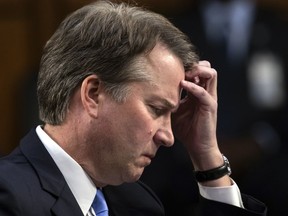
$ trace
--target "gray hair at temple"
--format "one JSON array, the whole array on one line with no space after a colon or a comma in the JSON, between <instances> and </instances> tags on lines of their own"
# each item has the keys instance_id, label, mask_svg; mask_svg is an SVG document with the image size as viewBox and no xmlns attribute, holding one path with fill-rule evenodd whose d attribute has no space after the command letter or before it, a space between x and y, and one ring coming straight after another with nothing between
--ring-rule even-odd
<instances>
[{"instance_id":1,"label":"gray hair at temple","mask_svg":"<svg viewBox=\"0 0 288 216\"><path fill-rule=\"evenodd\" d=\"M198 59L193 46L185 34L184 34L161 15L140 7L134 6L124 3L117 4L106 1L98 1L89 5L82 7L67 17L60 25L54 34L47 43L44 49L38 76L37 91L40 118L43 122L55 125L61 124L65 118L72 95L86 77L95 73L104 84L106 90L116 101L123 102L129 93L129 83L136 82L149 81L149 76L145 68L144 58L155 47L156 43L162 43L182 61L185 71L189 70Z\"/></svg>"}]
</instances>

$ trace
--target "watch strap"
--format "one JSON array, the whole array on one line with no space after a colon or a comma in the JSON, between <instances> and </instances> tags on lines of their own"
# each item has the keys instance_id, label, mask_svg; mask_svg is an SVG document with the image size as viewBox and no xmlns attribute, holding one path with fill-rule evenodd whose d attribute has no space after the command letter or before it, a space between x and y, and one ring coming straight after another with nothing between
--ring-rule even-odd
<instances>
[{"instance_id":1,"label":"watch strap","mask_svg":"<svg viewBox=\"0 0 288 216\"><path fill-rule=\"evenodd\" d=\"M204 171L194 171L194 173L195 177L198 182L202 182L214 180L218 179L226 175L230 175L231 174L231 170L229 162L227 158L223 155L224 164L219 167Z\"/></svg>"}]
</instances>

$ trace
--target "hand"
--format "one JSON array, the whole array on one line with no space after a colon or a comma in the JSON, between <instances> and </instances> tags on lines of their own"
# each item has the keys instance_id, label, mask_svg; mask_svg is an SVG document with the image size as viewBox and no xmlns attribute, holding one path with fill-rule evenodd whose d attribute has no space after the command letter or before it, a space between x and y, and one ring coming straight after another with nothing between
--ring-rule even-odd
<instances>
[{"instance_id":1,"label":"hand","mask_svg":"<svg viewBox=\"0 0 288 216\"><path fill-rule=\"evenodd\" d=\"M215 69L213 69L208 61L201 61L193 67L191 71L186 72L186 78L181 83L182 88L187 92L186 97L181 100L177 112L172 115L172 125L175 137L185 145L190 155L195 169L198 170L207 170L223 165L223 159L217 143L216 133L217 115L217 73Z\"/></svg>"}]
</instances>

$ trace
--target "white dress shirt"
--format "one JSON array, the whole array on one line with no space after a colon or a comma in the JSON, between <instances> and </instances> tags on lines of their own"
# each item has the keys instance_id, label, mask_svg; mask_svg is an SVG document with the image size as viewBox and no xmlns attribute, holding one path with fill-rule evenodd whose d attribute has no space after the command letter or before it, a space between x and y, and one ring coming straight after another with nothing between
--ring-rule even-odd
<instances>
[{"instance_id":1,"label":"white dress shirt","mask_svg":"<svg viewBox=\"0 0 288 216\"><path fill-rule=\"evenodd\" d=\"M60 170L63 175L82 211L84 216L91 216L96 215L91 207L94 198L97 191L96 187L90 178L87 174L77 162L70 156L53 140L48 136L40 126L36 127L36 132L40 139ZM232 179L233 184L232 186L222 187L206 187L199 184L200 193L204 198L233 205L235 206L244 208L243 205L240 192L238 187Z\"/></svg>"},{"instance_id":2,"label":"white dress shirt","mask_svg":"<svg viewBox=\"0 0 288 216\"><path fill-rule=\"evenodd\" d=\"M202 196L207 199L216 201L232 205L242 208L244 208L244 206L242 200L240 191L236 183L231 179L232 183L234 183L230 186L222 187L208 187L198 184L200 193L201 195Z\"/></svg>"},{"instance_id":3,"label":"white dress shirt","mask_svg":"<svg viewBox=\"0 0 288 216\"><path fill-rule=\"evenodd\" d=\"M96 187L90 178L87 174L77 162L71 157L53 140L46 134L40 126L36 127L36 132L40 139L58 167L63 175L66 181L74 196L82 211L84 216L91 216L96 215L92 209L91 206L97 191Z\"/></svg>"}]
</instances>

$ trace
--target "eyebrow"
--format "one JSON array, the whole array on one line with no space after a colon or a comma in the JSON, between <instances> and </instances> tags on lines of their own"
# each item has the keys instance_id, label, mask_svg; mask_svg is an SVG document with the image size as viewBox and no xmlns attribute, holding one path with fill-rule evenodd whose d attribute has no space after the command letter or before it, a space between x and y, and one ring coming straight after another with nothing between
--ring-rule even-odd
<instances>
[{"instance_id":1,"label":"eyebrow","mask_svg":"<svg viewBox=\"0 0 288 216\"><path fill-rule=\"evenodd\" d=\"M168 99L162 98L158 98L158 99L160 102L161 103L165 105L165 107L169 109L170 110L176 110L178 108L179 104L176 104L176 105L167 100Z\"/></svg>"}]
</instances>

